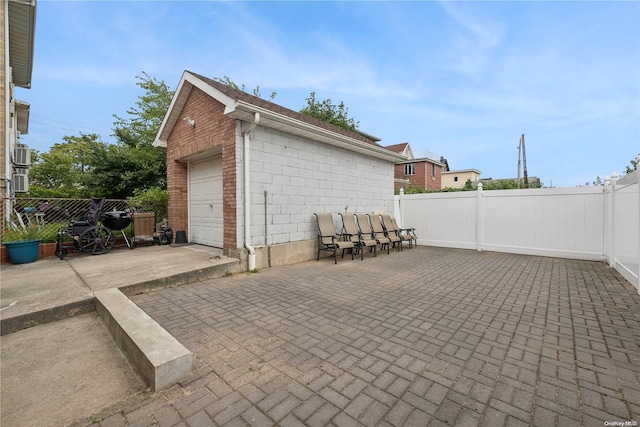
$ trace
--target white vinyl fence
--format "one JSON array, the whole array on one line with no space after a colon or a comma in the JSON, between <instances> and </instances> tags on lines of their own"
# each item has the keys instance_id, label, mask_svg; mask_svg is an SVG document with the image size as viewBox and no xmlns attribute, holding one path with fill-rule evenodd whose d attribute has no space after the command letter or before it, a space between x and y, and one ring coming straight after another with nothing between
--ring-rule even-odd
<instances>
[{"instance_id":1,"label":"white vinyl fence","mask_svg":"<svg viewBox=\"0 0 640 427\"><path fill-rule=\"evenodd\" d=\"M415 227L419 245L424 245L473 249L578 259L606 261L639 289L638 278L638 266L640 262L640 189L637 181L622 185L608 179L605 186L589 187L483 191L481 186L474 192L431 193L395 196L395 214L403 227Z\"/></svg>"},{"instance_id":2,"label":"white vinyl fence","mask_svg":"<svg viewBox=\"0 0 640 427\"><path fill-rule=\"evenodd\" d=\"M628 280L632 283L636 284L640 293L639 269L640 261L640 186L638 182L640 171L636 171L633 175L629 175L618 182L614 179L605 186L606 193L605 212L605 259Z\"/></svg>"}]
</instances>

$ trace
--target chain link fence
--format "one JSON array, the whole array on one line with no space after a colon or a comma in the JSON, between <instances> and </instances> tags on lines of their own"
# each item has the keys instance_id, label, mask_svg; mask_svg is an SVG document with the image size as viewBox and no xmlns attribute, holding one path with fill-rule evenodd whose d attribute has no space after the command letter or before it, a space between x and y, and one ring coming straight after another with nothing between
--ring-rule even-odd
<instances>
[{"instance_id":1,"label":"chain link fence","mask_svg":"<svg viewBox=\"0 0 640 427\"><path fill-rule=\"evenodd\" d=\"M86 218L91 206L91 199L41 198L16 198L10 200L6 199L2 200L2 236L9 230L25 230L31 227L37 227L39 236L43 243L56 241L58 229L68 226L71 220L78 220ZM147 204L134 204L130 201L119 199L104 199L103 212L114 211L122 211L153 212L158 223L167 217L167 207L165 203ZM125 229L125 233L131 235L131 229Z\"/></svg>"}]
</instances>

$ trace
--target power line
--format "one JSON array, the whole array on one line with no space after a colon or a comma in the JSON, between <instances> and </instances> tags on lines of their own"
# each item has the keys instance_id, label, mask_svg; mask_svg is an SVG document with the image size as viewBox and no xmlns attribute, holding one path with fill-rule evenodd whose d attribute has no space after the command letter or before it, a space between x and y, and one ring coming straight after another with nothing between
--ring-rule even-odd
<instances>
[{"instance_id":1,"label":"power line","mask_svg":"<svg viewBox=\"0 0 640 427\"><path fill-rule=\"evenodd\" d=\"M90 128L79 126L76 124L67 123L43 117L31 115L30 122L36 125L51 128L82 133L96 133L102 135L110 135L112 131L105 132Z\"/></svg>"}]
</instances>

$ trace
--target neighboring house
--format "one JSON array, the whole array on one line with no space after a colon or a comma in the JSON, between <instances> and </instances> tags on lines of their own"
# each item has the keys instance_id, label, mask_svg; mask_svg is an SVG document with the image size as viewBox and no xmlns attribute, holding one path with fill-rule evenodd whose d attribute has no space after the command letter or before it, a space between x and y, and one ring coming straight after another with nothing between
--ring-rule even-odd
<instances>
[{"instance_id":1,"label":"neighboring house","mask_svg":"<svg viewBox=\"0 0 640 427\"><path fill-rule=\"evenodd\" d=\"M421 158L415 159L408 142L389 146L385 148L398 154L405 155L407 159L396 163L394 171L394 191L398 192L401 187L405 189L409 186L415 186L427 190L439 190L441 185L442 172L448 169L448 164L445 158L441 157L440 162L429 158Z\"/></svg>"},{"instance_id":2,"label":"neighboring house","mask_svg":"<svg viewBox=\"0 0 640 427\"><path fill-rule=\"evenodd\" d=\"M397 144L384 147L391 151L395 152L404 156L408 159L410 160L414 159L414 155L413 154L409 142L404 142L406 143Z\"/></svg>"},{"instance_id":3,"label":"neighboring house","mask_svg":"<svg viewBox=\"0 0 640 427\"><path fill-rule=\"evenodd\" d=\"M30 107L28 103L17 100L14 96L14 87L30 88L32 75L36 6L35 0L5 0L0 11L0 24L2 33L1 54L3 65L0 70L0 92L2 99L0 106L0 127L4 139L0 152L0 197L7 199L5 216L11 212L11 201L17 192L28 192L28 168L30 164L30 149L24 144L20 144L19 135L28 133L29 111Z\"/></svg>"},{"instance_id":4,"label":"neighboring house","mask_svg":"<svg viewBox=\"0 0 640 427\"><path fill-rule=\"evenodd\" d=\"M468 180L470 180L473 186L478 186L477 185L480 180L481 171L474 169L461 169L463 170L447 171L442 173L441 188L452 188L456 189L459 188L463 188Z\"/></svg>"},{"instance_id":5,"label":"neighboring house","mask_svg":"<svg viewBox=\"0 0 640 427\"><path fill-rule=\"evenodd\" d=\"M189 242L222 248L225 254L249 261L245 266L250 269L315 259L317 244L317 226L314 213L393 211L393 165L405 157L380 147L375 137L359 132L352 132L301 114L194 73L184 71L154 144L167 149L168 219L173 230L186 230Z\"/></svg>"}]
</instances>

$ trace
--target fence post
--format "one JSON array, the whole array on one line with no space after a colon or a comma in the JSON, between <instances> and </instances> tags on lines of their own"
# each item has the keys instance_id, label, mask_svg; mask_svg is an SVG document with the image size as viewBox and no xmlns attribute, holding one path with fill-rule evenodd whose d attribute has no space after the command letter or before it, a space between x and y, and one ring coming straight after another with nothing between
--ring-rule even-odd
<instances>
[{"instance_id":1,"label":"fence post","mask_svg":"<svg viewBox=\"0 0 640 427\"><path fill-rule=\"evenodd\" d=\"M405 222L404 221L404 189L400 187L399 194L399 203L400 219L400 227L404 227Z\"/></svg>"},{"instance_id":2,"label":"fence post","mask_svg":"<svg viewBox=\"0 0 640 427\"><path fill-rule=\"evenodd\" d=\"M615 251L616 243L616 234L615 236L616 224L615 220L616 214L616 204L615 200L616 186L617 179L619 178L617 172L613 172L611 176L611 195L610 199L611 205L610 231L611 235L610 242L610 259L609 263L610 267L615 267L616 260L615 259L616 255Z\"/></svg>"},{"instance_id":3,"label":"fence post","mask_svg":"<svg viewBox=\"0 0 640 427\"><path fill-rule=\"evenodd\" d=\"M636 166L637 174L638 202L638 213L640 217L640 155L639 153L636 159L637 161ZM638 245L638 266L637 283L636 285L638 294L640 294L640 229L639 227L637 239Z\"/></svg>"},{"instance_id":4,"label":"fence post","mask_svg":"<svg viewBox=\"0 0 640 427\"><path fill-rule=\"evenodd\" d=\"M604 200L603 206L604 211L603 235L603 253L605 261L609 264L611 264L611 246L612 248L611 239L612 241L611 230L612 221L611 214L611 185L612 181L610 176L605 176L604 183L604 190L603 194Z\"/></svg>"},{"instance_id":5,"label":"fence post","mask_svg":"<svg viewBox=\"0 0 640 427\"><path fill-rule=\"evenodd\" d=\"M477 251L482 251L482 247L484 231L484 212L483 187L482 183L479 183L477 189L476 219L477 222L476 227L476 247Z\"/></svg>"}]
</instances>

